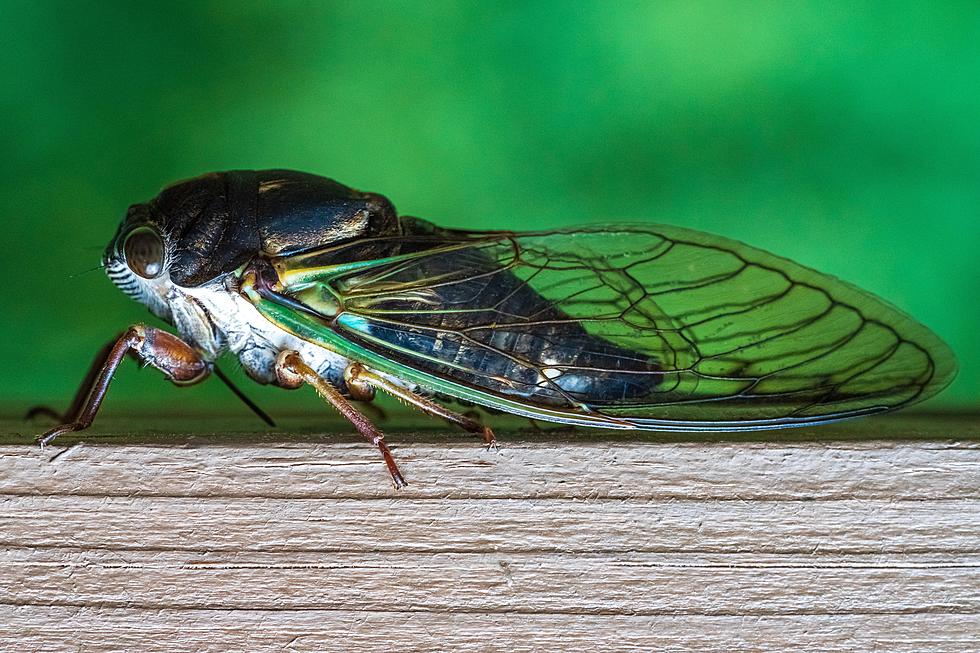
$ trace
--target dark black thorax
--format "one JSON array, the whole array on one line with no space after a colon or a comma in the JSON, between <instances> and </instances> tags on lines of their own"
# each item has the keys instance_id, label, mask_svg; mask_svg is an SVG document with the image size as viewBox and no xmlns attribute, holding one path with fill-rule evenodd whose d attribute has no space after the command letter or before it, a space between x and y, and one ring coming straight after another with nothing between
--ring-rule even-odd
<instances>
[{"instance_id":1,"label":"dark black thorax","mask_svg":"<svg viewBox=\"0 0 980 653\"><path fill-rule=\"evenodd\" d=\"M237 269L258 255L281 256L366 236L398 233L399 225L393 204L381 195L357 191L328 178L290 170L263 170L259 171L232 171L207 174L169 186L148 203L132 205L110 248L114 248L130 231L141 226L154 226L166 239L169 277L179 287L196 287Z\"/></svg>"}]
</instances>

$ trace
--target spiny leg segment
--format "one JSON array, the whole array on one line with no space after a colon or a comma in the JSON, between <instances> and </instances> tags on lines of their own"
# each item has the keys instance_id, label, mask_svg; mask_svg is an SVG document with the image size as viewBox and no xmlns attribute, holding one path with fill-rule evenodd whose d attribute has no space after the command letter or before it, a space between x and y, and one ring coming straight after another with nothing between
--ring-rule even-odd
<instances>
[{"instance_id":1,"label":"spiny leg segment","mask_svg":"<svg viewBox=\"0 0 980 653\"><path fill-rule=\"evenodd\" d=\"M280 384L286 387L296 387L303 383L313 386L319 396L329 403L348 419L362 436L377 447L381 453L396 488L404 487L407 483L401 474L385 442L383 433L366 417L361 413L331 384L305 363L297 352L287 350L280 353L276 361L276 371Z\"/></svg>"},{"instance_id":2,"label":"spiny leg segment","mask_svg":"<svg viewBox=\"0 0 980 653\"><path fill-rule=\"evenodd\" d=\"M386 378L366 368L362 364L354 362L345 369L345 380L352 392L364 393L364 389L359 389L363 384L383 391L406 403L428 414L445 420L471 433L481 436L488 449L497 448L494 434L490 427L482 424L476 420L451 410L429 399L400 386Z\"/></svg>"}]
</instances>

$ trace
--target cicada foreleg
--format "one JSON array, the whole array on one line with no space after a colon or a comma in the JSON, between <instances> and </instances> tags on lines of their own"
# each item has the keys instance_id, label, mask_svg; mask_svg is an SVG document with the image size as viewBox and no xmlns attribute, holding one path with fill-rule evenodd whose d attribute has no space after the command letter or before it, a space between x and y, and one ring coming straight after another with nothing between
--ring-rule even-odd
<instances>
[{"instance_id":1,"label":"cicada foreleg","mask_svg":"<svg viewBox=\"0 0 980 653\"><path fill-rule=\"evenodd\" d=\"M100 351L76 395L72 405L62 418L64 423L39 436L38 442L42 447L62 434L82 430L91 425L103 401L115 371L127 353L133 354L137 359L162 371L169 380L179 385L190 385L203 380L210 373L211 367L196 350L176 336L158 329L141 325L134 325ZM31 412L50 412L56 414L48 409L40 409Z\"/></svg>"},{"instance_id":2,"label":"cicada foreleg","mask_svg":"<svg viewBox=\"0 0 980 653\"><path fill-rule=\"evenodd\" d=\"M445 420L483 438L488 450L497 447L494 434L490 427L482 424L478 421L462 414L452 411L433 401L398 385L386 378L366 368L359 363L352 363L346 369L344 374L346 383L353 394L365 393L364 386L374 389L378 389L428 414Z\"/></svg>"},{"instance_id":3,"label":"cicada foreleg","mask_svg":"<svg viewBox=\"0 0 980 653\"><path fill-rule=\"evenodd\" d=\"M297 352L287 350L280 353L276 361L276 373L280 386L294 388L306 383L315 389L319 396L336 408L357 430L362 436L377 447L381 453L396 488L404 487L407 483L402 476L385 442L383 433L365 416L360 412L330 383L321 377L318 373L305 363Z\"/></svg>"}]
</instances>

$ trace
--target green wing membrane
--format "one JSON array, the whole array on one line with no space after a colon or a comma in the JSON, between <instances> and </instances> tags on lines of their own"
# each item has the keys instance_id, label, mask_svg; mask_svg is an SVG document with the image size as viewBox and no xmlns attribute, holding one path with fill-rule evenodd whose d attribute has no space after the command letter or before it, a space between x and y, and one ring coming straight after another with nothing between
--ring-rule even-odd
<instances>
[{"instance_id":1,"label":"green wing membrane","mask_svg":"<svg viewBox=\"0 0 980 653\"><path fill-rule=\"evenodd\" d=\"M732 240L671 226L622 225L533 233L447 231L417 221L405 235L361 240L272 260L282 285L279 299L252 297L266 318L308 340L434 392L533 417L576 424L656 430L751 430L822 422L898 408L925 399L945 387L955 374L955 361L947 346L926 328L883 301L844 282Z\"/></svg>"}]
</instances>

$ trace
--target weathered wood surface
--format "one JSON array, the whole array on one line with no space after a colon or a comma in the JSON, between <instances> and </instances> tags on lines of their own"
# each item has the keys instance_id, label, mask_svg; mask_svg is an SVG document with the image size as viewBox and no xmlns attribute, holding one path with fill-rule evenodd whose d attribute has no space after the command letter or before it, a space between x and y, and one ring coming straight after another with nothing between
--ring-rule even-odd
<instances>
[{"instance_id":1,"label":"weathered wood surface","mask_svg":"<svg viewBox=\"0 0 980 653\"><path fill-rule=\"evenodd\" d=\"M17 443L0 446L0 650L159 651L473 650L530 651L580 650L843 651L977 651L980 640L980 418L966 414L955 419L881 418L763 441L504 435L500 453L486 452L466 438L392 436L393 450L411 486L393 491L375 451L346 437L262 443L241 434L230 443L193 434L140 443L137 435L44 450ZM7 442L19 442L24 424L6 422Z\"/></svg>"}]
</instances>

